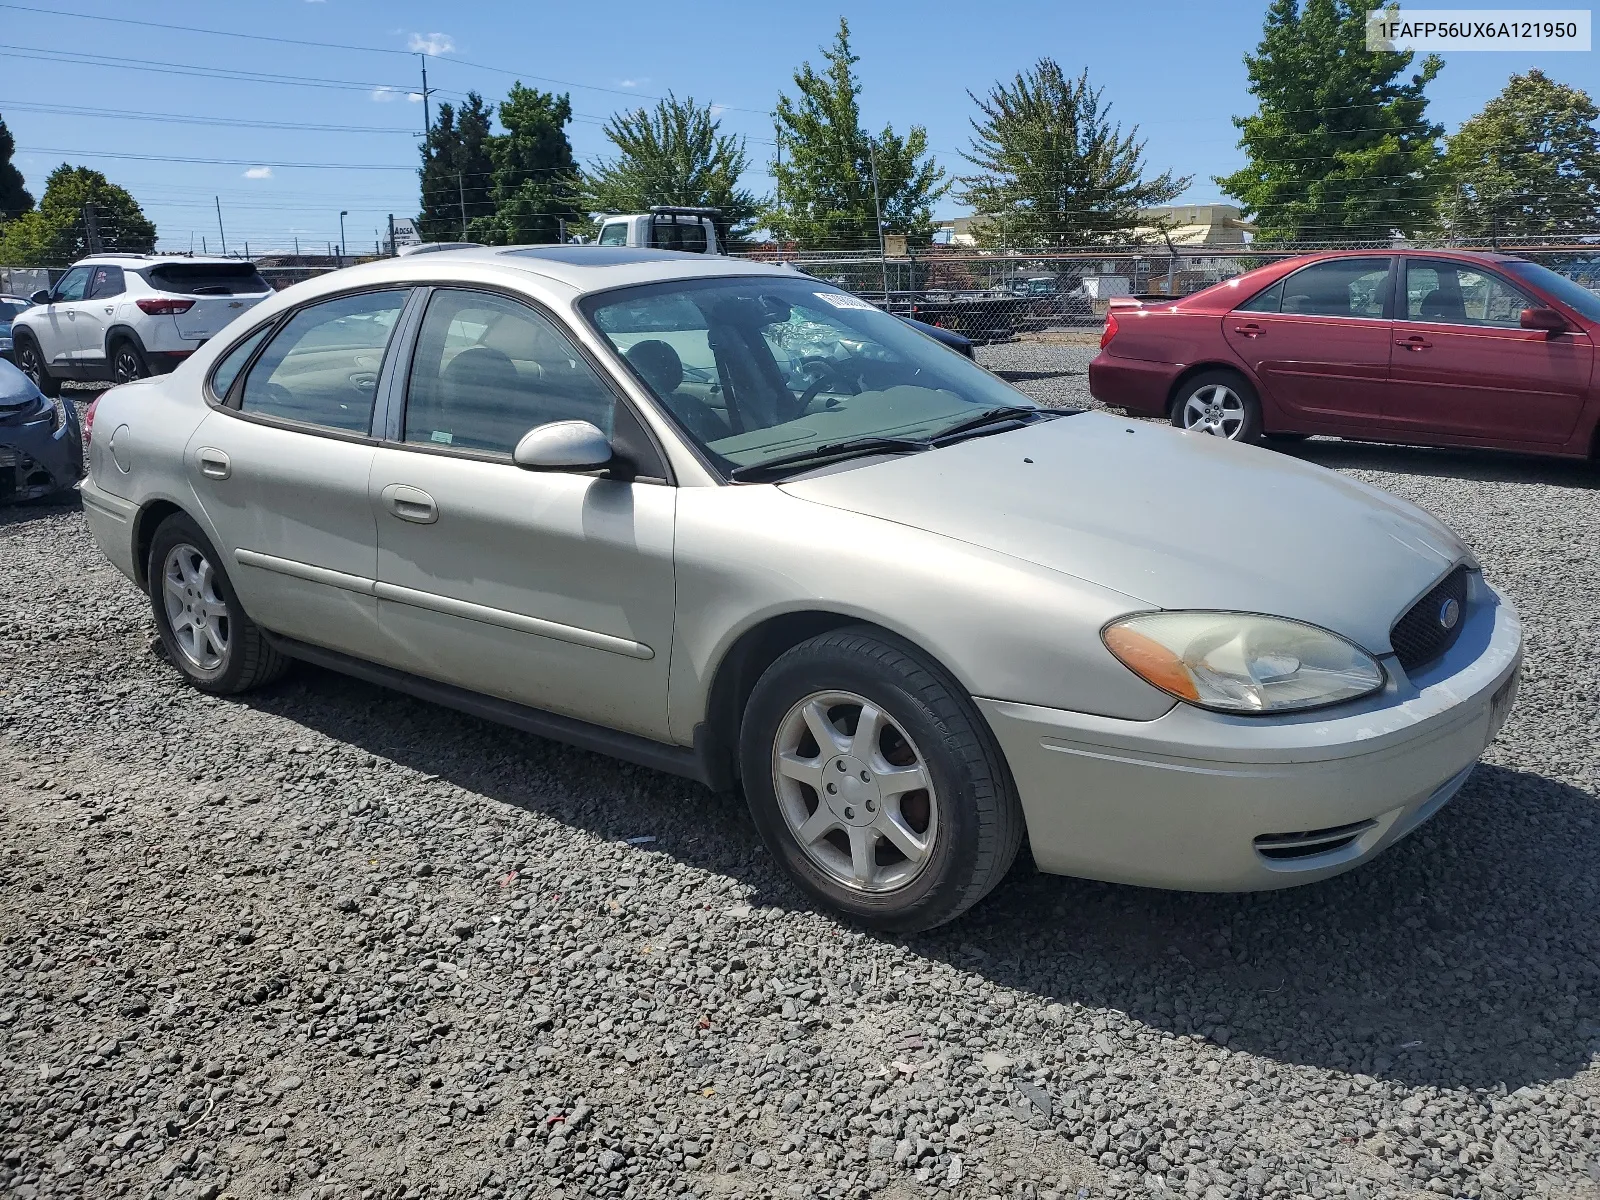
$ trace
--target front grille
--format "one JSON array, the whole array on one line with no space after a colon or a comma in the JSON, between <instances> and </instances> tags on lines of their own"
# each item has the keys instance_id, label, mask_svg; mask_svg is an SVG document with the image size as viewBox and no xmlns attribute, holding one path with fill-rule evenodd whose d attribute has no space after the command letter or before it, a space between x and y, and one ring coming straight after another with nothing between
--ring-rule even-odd
<instances>
[{"instance_id":1,"label":"front grille","mask_svg":"<svg viewBox=\"0 0 1600 1200\"><path fill-rule=\"evenodd\" d=\"M1373 819L1361 822L1319 830L1259 835L1254 840L1255 849L1264 857L1274 861L1290 861L1318 856L1346 848L1377 823Z\"/></svg>"},{"instance_id":2,"label":"front grille","mask_svg":"<svg viewBox=\"0 0 1600 1200\"><path fill-rule=\"evenodd\" d=\"M1468 574L1466 566L1458 566L1443 579L1397 621L1391 632L1391 644L1401 664L1409 673L1437 659L1453 645L1466 621L1466 603L1468 587ZM1451 600L1455 619L1448 623L1445 619Z\"/></svg>"}]
</instances>

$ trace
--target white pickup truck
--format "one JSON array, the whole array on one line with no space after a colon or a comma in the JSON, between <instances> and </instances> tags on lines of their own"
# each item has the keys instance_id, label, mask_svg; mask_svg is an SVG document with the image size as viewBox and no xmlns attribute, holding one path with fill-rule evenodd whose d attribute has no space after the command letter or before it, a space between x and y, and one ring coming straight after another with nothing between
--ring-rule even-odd
<instances>
[{"instance_id":1,"label":"white pickup truck","mask_svg":"<svg viewBox=\"0 0 1600 1200\"><path fill-rule=\"evenodd\" d=\"M711 254L722 253L713 219L721 213L717 208L654 206L645 214L603 216L596 241L598 245L642 247Z\"/></svg>"}]
</instances>

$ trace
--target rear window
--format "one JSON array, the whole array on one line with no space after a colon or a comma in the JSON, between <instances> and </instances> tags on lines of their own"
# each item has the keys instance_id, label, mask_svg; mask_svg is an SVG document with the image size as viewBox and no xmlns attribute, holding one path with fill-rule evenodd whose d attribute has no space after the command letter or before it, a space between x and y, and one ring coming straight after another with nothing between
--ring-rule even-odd
<instances>
[{"instance_id":1,"label":"rear window","mask_svg":"<svg viewBox=\"0 0 1600 1200\"><path fill-rule=\"evenodd\" d=\"M658 218L653 221L652 243L655 248L687 252L704 253L707 249L707 237L704 225L697 220L692 223L674 221L670 218Z\"/></svg>"},{"instance_id":2,"label":"rear window","mask_svg":"<svg viewBox=\"0 0 1600 1200\"><path fill-rule=\"evenodd\" d=\"M195 296L215 295L222 296L263 293L273 290L252 263L185 263L165 264L148 269L143 273L152 286L167 292Z\"/></svg>"}]
</instances>

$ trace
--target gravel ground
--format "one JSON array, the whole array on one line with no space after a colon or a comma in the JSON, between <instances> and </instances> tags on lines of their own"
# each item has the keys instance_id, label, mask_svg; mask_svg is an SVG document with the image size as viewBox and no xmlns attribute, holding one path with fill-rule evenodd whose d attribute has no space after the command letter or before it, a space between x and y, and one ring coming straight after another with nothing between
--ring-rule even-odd
<instances>
[{"instance_id":1,"label":"gravel ground","mask_svg":"<svg viewBox=\"0 0 1600 1200\"><path fill-rule=\"evenodd\" d=\"M1529 664L1518 710L1458 799L1418 834L1358 872L1304 889L1246 897L1172 894L1040 876L1025 858L990 900L949 928L907 939L870 936L811 909L773 869L737 801L307 668L247 700L217 701L185 687L155 652L147 605L98 555L75 508L35 506L0 513L0 1194L8 1196L845 1196L1301 1198L1600 1196L1600 902L1595 871L1600 761L1599 475L1569 464L1314 441L1298 452L1419 501L1462 531L1527 620ZM1081 403L1087 347L1010 345L981 353L1041 399Z\"/></svg>"}]
</instances>

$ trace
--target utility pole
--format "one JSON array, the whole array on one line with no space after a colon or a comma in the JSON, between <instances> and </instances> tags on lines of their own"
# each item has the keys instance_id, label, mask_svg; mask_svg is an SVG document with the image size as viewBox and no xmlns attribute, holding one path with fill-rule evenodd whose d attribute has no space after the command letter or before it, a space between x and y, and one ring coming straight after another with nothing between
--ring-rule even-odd
<instances>
[{"instance_id":1,"label":"utility pole","mask_svg":"<svg viewBox=\"0 0 1600 1200\"><path fill-rule=\"evenodd\" d=\"M419 58L421 62L421 71L422 85L421 94L424 105L424 113L425 119L424 136L425 140L431 128L431 121L430 98L432 89L428 85L426 69L426 53L419 53Z\"/></svg>"},{"instance_id":2,"label":"utility pole","mask_svg":"<svg viewBox=\"0 0 1600 1200\"><path fill-rule=\"evenodd\" d=\"M782 206L781 183L776 183L776 176L781 173L782 163L782 130L775 113L774 115L775 146L776 150L775 177L775 190L780 211ZM783 242L780 236L778 240L778 262L784 262Z\"/></svg>"},{"instance_id":3,"label":"utility pole","mask_svg":"<svg viewBox=\"0 0 1600 1200\"><path fill-rule=\"evenodd\" d=\"M85 227L87 253L92 254L99 254L102 248L96 206L90 203L83 206L83 215Z\"/></svg>"},{"instance_id":4,"label":"utility pole","mask_svg":"<svg viewBox=\"0 0 1600 1200\"><path fill-rule=\"evenodd\" d=\"M388 236L389 252L391 257L397 257L397 248L395 242L394 219L393 214L388 214Z\"/></svg>"},{"instance_id":5,"label":"utility pole","mask_svg":"<svg viewBox=\"0 0 1600 1200\"><path fill-rule=\"evenodd\" d=\"M219 230L219 235L221 242L222 252L225 256L227 251L225 235L220 207L220 196L214 196L216 208Z\"/></svg>"},{"instance_id":6,"label":"utility pole","mask_svg":"<svg viewBox=\"0 0 1600 1200\"><path fill-rule=\"evenodd\" d=\"M338 265L342 268L344 264L343 260L346 254L345 218L348 214L348 210L342 210L339 215L341 236L339 247L339 260Z\"/></svg>"},{"instance_id":7,"label":"utility pole","mask_svg":"<svg viewBox=\"0 0 1600 1200\"><path fill-rule=\"evenodd\" d=\"M462 173L458 168L458 195L460 208L462 235L462 240L466 242L468 229L467 216L464 197L464 182Z\"/></svg>"},{"instance_id":8,"label":"utility pole","mask_svg":"<svg viewBox=\"0 0 1600 1200\"><path fill-rule=\"evenodd\" d=\"M875 142L869 138L869 154L880 255L880 263L885 311L888 307L889 297L885 239L875 162Z\"/></svg>"}]
</instances>

